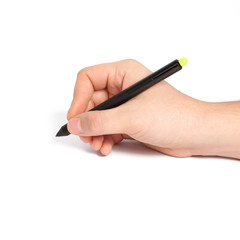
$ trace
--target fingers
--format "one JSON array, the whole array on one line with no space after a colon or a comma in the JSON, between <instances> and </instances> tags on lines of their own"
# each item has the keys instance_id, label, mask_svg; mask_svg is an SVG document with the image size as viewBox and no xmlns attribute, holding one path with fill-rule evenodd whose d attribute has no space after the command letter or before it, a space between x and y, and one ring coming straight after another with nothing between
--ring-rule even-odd
<instances>
[{"instance_id":1,"label":"fingers","mask_svg":"<svg viewBox=\"0 0 240 240\"><path fill-rule=\"evenodd\" d=\"M108 136L104 136L104 141L102 146L100 150L101 153L106 156L110 154L111 153L114 142L111 136L107 135Z\"/></svg>"},{"instance_id":2,"label":"fingers","mask_svg":"<svg viewBox=\"0 0 240 240\"><path fill-rule=\"evenodd\" d=\"M68 119L69 119L76 115L85 111L88 105L88 103L92 97L94 92L100 90L102 90L107 88L108 80L111 75L111 80L115 74L116 68L115 70L116 63L107 63L105 64L101 64L86 68L83 69L79 71L77 78L76 85L75 83L74 95L72 103L68 113Z\"/></svg>"},{"instance_id":3,"label":"fingers","mask_svg":"<svg viewBox=\"0 0 240 240\"><path fill-rule=\"evenodd\" d=\"M115 135L111 135L113 139L114 143L115 144L116 144L122 141L123 139L122 134L113 134Z\"/></svg>"},{"instance_id":4,"label":"fingers","mask_svg":"<svg viewBox=\"0 0 240 240\"><path fill-rule=\"evenodd\" d=\"M103 155L107 155L111 153L113 146L113 145L118 143L122 141L123 140L123 136L120 134L116 134L114 135L110 135L104 136L104 140L102 144L102 148L101 146L100 151Z\"/></svg>"},{"instance_id":5,"label":"fingers","mask_svg":"<svg viewBox=\"0 0 240 240\"><path fill-rule=\"evenodd\" d=\"M101 90L94 92L94 93L90 101L89 102L87 107L86 110L87 111L91 110L93 108L103 102L107 100L108 98L108 94L106 90Z\"/></svg>"},{"instance_id":6,"label":"fingers","mask_svg":"<svg viewBox=\"0 0 240 240\"><path fill-rule=\"evenodd\" d=\"M104 140L104 136L96 136L92 137L91 145L94 150L96 151L100 150L101 146L102 147Z\"/></svg>"},{"instance_id":7,"label":"fingers","mask_svg":"<svg viewBox=\"0 0 240 240\"><path fill-rule=\"evenodd\" d=\"M92 137L90 136L80 136L80 139L85 143L90 143L92 141Z\"/></svg>"},{"instance_id":8,"label":"fingers","mask_svg":"<svg viewBox=\"0 0 240 240\"><path fill-rule=\"evenodd\" d=\"M86 143L90 143L92 148L96 151L100 151L103 155L107 155L111 152L113 145L118 143L122 141L123 140L123 136L120 134L115 134L113 135L98 136L90 137L80 137L82 141Z\"/></svg>"},{"instance_id":9,"label":"fingers","mask_svg":"<svg viewBox=\"0 0 240 240\"><path fill-rule=\"evenodd\" d=\"M120 61L101 64L85 68L79 71L76 82L75 86L73 100L67 115L68 120L76 115L86 111L89 102L92 98L95 92L102 90L105 90L104 94L109 97L102 98L102 93L100 98L105 99L105 100L114 95L133 84L137 81L150 74L151 72L141 64L137 61L130 59ZM103 101L97 100L98 104Z\"/></svg>"},{"instance_id":10,"label":"fingers","mask_svg":"<svg viewBox=\"0 0 240 240\"><path fill-rule=\"evenodd\" d=\"M85 137L79 137L86 143L90 143L92 148L96 151L100 151L103 155L107 155L111 152L113 145L121 141L123 139L120 137L112 137L116 135L106 135L104 136ZM114 139L116 139L118 140L116 143Z\"/></svg>"}]
</instances>

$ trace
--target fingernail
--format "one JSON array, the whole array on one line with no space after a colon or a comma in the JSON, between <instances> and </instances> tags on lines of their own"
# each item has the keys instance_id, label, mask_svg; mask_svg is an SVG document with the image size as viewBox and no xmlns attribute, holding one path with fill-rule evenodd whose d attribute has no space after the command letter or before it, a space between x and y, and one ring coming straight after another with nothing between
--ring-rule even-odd
<instances>
[{"instance_id":1,"label":"fingernail","mask_svg":"<svg viewBox=\"0 0 240 240\"><path fill-rule=\"evenodd\" d=\"M82 133L81 123L80 118L73 118L69 120L67 127L68 127L68 131L73 134L78 134Z\"/></svg>"}]
</instances>

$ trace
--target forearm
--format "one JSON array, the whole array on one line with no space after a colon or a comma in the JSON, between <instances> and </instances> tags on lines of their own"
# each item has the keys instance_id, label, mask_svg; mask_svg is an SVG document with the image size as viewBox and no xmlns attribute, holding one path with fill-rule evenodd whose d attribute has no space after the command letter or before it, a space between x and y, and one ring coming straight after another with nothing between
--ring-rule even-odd
<instances>
[{"instance_id":1,"label":"forearm","mask_svg":"<svg viewBox=\"0 0 240 240\"><path fill-rule=\"evenodd\" d=\"M196 146L192 150L192 155L201 155L220 156L240 159L240 101L238 102L212 103L203 103L202 114L201 124L197 128L197 141Z\"/></svg>"}]
</instances>

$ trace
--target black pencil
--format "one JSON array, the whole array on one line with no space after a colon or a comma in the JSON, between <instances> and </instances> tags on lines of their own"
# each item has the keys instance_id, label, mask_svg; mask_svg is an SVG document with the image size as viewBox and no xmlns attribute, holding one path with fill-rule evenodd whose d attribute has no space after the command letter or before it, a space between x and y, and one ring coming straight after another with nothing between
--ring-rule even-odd
<instances>
[{"instance_id":1,"label":"black pencil","mask_svg":"<svg viewBox=\"0 0 240 240\"><path fill-rule=\"evenodd\" d=\"M131 99L152 86L161 81L165 79L183 68L181 67L184 66L187 62L187 60L188 59L184 58L180 60L175 60L160 69L141 80L137 82L131 86L117 94L90 110L88 111L104 110L113 108L118 106L122 104ZM57 137L62 136L68 136L70 133L67 128L67 123L60 128L60 129L56 135Z\"/></svg>"}]
</instances>

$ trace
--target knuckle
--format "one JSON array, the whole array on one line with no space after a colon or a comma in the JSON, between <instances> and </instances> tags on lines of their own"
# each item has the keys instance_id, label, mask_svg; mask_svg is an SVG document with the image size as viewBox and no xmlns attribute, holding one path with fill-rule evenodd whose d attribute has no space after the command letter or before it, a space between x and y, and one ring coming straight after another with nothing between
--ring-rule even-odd
<instances>
[{"instance_id":1,"label":"knuckle","mask_svg":"<svg viewBox=\"0 0 240 240\"><path fill-rule=\"evenodd\" d=\"M138 63L135 59L131 58L127 58L129 59L124 60L130 63Z\"/></svg>"},{"instance_id":2,"label":"knuckle","mask_svg":"<svg viewBox=\"0 0 240 240\"><path fill-rule=\"evenodd\" d=\"M130 59L126 59L124 60L126 64L132 66L132 67L136 67L143 66L141 63L136 60L132 58L128 58Z\"/></svg>"},{"instance_id":3,"label":"knuckle","mask_svg":"<svg viewBox=\"0 0 240 240\"><path fill-rule=\"evenodd\" d=\"M86 67L82 68L82 69L78 71L77 76L78 77L79 77L84 74L85 74L89 71L89 67Z\"/></svg>"}]
</instances>

